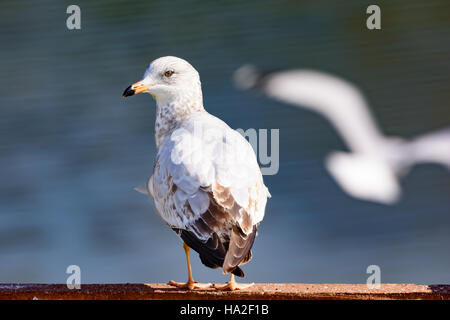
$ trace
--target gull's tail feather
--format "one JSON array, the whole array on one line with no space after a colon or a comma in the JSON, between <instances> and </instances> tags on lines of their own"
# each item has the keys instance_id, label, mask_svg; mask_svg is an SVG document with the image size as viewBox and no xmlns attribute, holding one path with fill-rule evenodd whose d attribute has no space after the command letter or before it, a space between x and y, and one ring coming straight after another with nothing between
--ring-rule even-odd
<instances>
[{"instance_id":1,"label":"gull's tail feather","mask_svg":"<svg viewBox=\"0 0 450 320\"><path fill-rule=\"evenodd\" d=\"M236 225L233 229L231 234L229 247L222 267L223 273L229 273L231 272L235 274L235 270L239 268L238 265L247 263L251 258L251 249L253 245L256 235L256 226L254 226L252 231L247 235L242 232ZM244 276L243 272L240 276L240 278Z\"/></svg>"}]
</instances>

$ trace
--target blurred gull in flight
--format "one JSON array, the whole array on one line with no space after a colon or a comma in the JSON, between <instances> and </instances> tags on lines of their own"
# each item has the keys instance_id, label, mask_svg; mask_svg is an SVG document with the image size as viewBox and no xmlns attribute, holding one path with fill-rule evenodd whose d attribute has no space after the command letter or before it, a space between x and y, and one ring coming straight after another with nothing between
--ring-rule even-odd
<instances>
[{"instance_id":1,"label":"blurred gull in flight","mask_svg":"<svg viewBox=\"0 0 450 320\"><path fill-rule=\"evenodd\" d=\"M401 194L399 177L407 173L412 166L419 163L440 163L450 170L450 128L444 129L419 136L408 141L398 138L384 136L378 127L371 113L365 98L359 89L347 81L325 73L311 70L290 70L263 74L250 64L237 69L234 75L234 80L237 87L244 90L256 89L275 99L303 108L315 111L325 117L337 131L347 145L349 152L337 151L331 152L325 159L326 168L345 192L352 196L360 199L389 204L396 202Z\"/></svg>"}]
</instances>

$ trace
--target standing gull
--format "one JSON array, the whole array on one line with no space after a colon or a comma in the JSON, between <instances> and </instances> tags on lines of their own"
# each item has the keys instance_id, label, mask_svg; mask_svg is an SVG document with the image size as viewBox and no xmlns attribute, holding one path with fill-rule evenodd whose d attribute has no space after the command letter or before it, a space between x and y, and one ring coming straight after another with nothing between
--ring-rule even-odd
<instances>
[{"instance_id":1,"label":"standing gull","mask_svg":"<svg viewBox=\"0 0 450 320\"><path fill-rule=\"evenodd\" d=\"M245 289L253 284L237 284L233 276L245 277L239 266L251 260L251 249L255 239L258 225L263 219L267 199L270 195L265 185L252 147L237 131L233 130L225 123L207 112L203 106L201 85L198 72L185 60L169 56L154 60L147 68L142 80L128 87L122 95L126 97L145 92L151 94L156 101L155 135L157 154L152 177L147 181L146 192L153 198L156 210L165 223L175 231L184 242L188 271L188 281L184 283L169 281L169 285L191 289L208 287L212 284L202 284L194 282L191 271L189 252L191 247L198 253L203 264L211 268L221 268L224 274L230 273L230 281L223 286L213 285L218 290Z\"/></svg>"}]
</instances>

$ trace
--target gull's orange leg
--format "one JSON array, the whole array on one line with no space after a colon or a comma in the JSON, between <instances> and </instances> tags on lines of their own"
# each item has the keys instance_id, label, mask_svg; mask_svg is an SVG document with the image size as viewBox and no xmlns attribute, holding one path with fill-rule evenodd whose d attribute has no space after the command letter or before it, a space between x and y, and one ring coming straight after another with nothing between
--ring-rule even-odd
<instances>
[{"instance_id":1,"label":"gull's orange leg","mask_svg":"<svg viewBox=\"0 0 450 320\"><path fill-rule=\"evenodd\" d=\"M204 289L209 288L211 287L211 283L206 283L206 284L194 282L192 275L190 260L190 254L189 256L190 247L185 243L184 242L183 247L185 251L187 261L188 273L188 281L185 283L170 281L168 284L179 288L192 290L195 289Z\"/></svg>"},{"instance_id":2,"label":"gull's orange leg","mask_svg":"<svg viewBox=\"0 0 450 320\"><path fill-rule=\"evenodd\" d=\"M241 284L236 282L235 279L234 274L231 273L230 276L230 281L223 285L217 285L215 284L212 286L218 290L225 291L225 290L229 291L240 290L246 289L254 285L254 283L246 284Z\"/></svg>"}]
</instances>

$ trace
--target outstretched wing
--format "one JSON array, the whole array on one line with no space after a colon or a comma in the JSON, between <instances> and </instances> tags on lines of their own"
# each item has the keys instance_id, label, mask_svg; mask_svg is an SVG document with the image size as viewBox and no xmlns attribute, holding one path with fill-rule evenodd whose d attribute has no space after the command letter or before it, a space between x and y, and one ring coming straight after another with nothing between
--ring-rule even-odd
<instances>
[{"instance_id":1,"label":"outstretched wing","mask_svg":"<svg viewBox=\"0 0 450 320\"><path fill-rule=\"evenodd\" d=\"M234 271L240 263L250 260L250 250L256 234L256 227L263 218L266 203L269 193L263 182L261 173L253 150L248 142L237 132L231 129L222 121L208 114L203 114L193 118L172 133L159 150L153 175L148 185L149 191L154 197L156 209L164 221L178 233L188 245L198 252L203 263L211 267L222 267L225 273ZM240 275L239 268L236 274Z\"/></svg>"}]
</instances>

